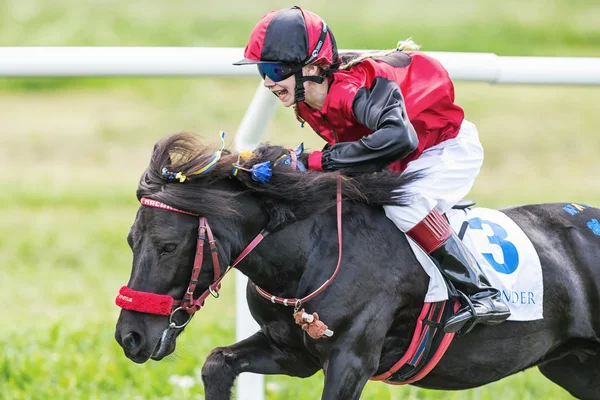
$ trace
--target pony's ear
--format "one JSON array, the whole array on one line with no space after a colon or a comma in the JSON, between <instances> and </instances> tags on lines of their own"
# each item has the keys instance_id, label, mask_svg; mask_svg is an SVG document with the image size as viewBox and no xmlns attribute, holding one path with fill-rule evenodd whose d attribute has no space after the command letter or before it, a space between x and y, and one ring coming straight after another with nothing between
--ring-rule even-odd
<instances>
[{"instance_id":1,"label":"pony's ear","mask_svg":"<svg viewBox=\"0 0 600 400\"><path fill-rule=\"evenodd\" d=\"M296 221L297 219L290 206L285 204L277 203L270 199L263 199L261 206L269 218L266 229L270 231L275 231L281 229L287 225L292 223Z\"/></svg>"}]
</instances>

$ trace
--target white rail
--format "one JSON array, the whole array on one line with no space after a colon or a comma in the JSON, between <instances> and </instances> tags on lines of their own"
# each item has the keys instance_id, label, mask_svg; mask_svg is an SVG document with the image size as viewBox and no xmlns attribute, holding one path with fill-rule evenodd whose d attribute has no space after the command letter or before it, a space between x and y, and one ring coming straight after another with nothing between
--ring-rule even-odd
<instances>
[{"instance_id":1,"label":"white rail","mask_svg":"<svg viewBox=\"0 0 600 400\"><path fill-rule=\"evenodd\" d=\"M257 75L254 66L233 66L232 63L242 58L243 48L149 47L0 47L0 76L24 77L109 76L252 76ZM454 80L476 81L505 84L565 84L600 85L600 58L568 57L514 57L500 56L490 53L425 52L440 60Z\"/></svg>"}]
</instances>

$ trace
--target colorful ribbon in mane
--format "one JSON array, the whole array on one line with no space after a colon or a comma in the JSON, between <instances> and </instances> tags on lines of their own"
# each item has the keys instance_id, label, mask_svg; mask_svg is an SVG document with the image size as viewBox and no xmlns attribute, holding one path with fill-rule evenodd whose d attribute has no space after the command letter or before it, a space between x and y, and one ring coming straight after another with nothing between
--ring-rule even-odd
<instances>
[{"instance_id":1,"label":"colorful ribbon in mane","mask_svg":"<svg viewBox=\"0 0 600 400\"><path fill-rule=\"evenodd\" d=\"M220 131L221 146L205 164L198 170L189 175L202 175L208 173L215 166L222 156L222 152L225 146L225 142L224 139L225 133L224 131ZM188 177L181 172L173 173L166 167L162 169L162 175L168 179L176 179L183 183Z\"/></svg>"}]
</instances>

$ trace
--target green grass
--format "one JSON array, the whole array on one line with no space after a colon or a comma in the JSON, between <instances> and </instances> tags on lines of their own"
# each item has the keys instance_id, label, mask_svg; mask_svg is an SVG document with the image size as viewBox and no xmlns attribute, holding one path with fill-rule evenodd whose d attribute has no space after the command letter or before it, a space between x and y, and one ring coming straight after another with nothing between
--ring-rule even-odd
<instances>
[{"instance_id":1,"label":"green grass","mask_svg":"<svg viewBox=\"0 0 600 400\"><path fill-rule=\"evenodd\" d=\"M3 399L141 399L193 399L202 393L200 373L200 367L207 353L215 344L215 339L207 340L197 326L189 330L179 344L178 354L160 363L136 365L126 360L112 339L113 327L97 323L91 323L77 329L66 328L63 321L43 327L44 331L30 335L15 335L7 339L0 337L0 347L3 357L0 361ZM547 382L535 372L524 373L487 387L463 392L448 392L426 391L412 387L394 387L372 382L368 383L362 399L468 399L479 400L496 398L500 392L502 397L510 400L558 398L567 398L562 390ZM322 373L303 381L294 378L266 377L267 399L273 400L296 399L316 399L320 397ZM232 327L213 320L210 333L223 345L233 340ZM180 387L173 380L174 376L190 377L193 385L190 389Z\"/></svg>"},{"instance_id":2,"label":"green grass","mask_svg":"<svg viewBox=\"0 0 600 400\"><path fill-rule=\"evenodd\" d=\"M302 0L299 5L322 16L332 28L341 48L363 47L368 48L394 47L397 40L411 35L430 50L491 51L506 55L524 55L537 54L556 55L566 52L573 54L589 52L598 54L597 44L600 37L600 32L595 15L599 10L598 4L585 0L566 1L558 0L524 2L517 0L496 1L460 0L451 3L441 0L415 2L404 0L387 0L349 4L339 0L324 2L317 0ZM1 0L0 5L0 46L62 45L125 46L245 46L250 31L261 16L271 10L291 6L287 1L259 0L251 2L231 1L216 2L209 7L205 3L186 0L171 0L168 5L156 2L101 0L47 2L32 0L13 1Z\"/></svg>"},{"instance_id":3,"label":"green grass","mask_svg":"<svg viewBox=\"0 0 600 400\"><path fill-rule=\"evenodd\" d=\"M225 129L229 146L258 82L252 79L138 79L0 79L0 286L3 326L0 332L0 399L202 399L199 371L211 348L234 343L234 279L226 278L221 300L211 299L180 339L176 353L165 361L137 365L126 359L113 337L118 311L113 302L117 289L127 282L132 259L125 238L138 206L134 194L140 174L146 166L155 140L175 131L194 131L215 142L219 131ZM597 111L598 88L588 87L531 87L457 83L457 101L465 108L468 119L476 123L487 154L483 170L469 197L488 207L567 200L600 206L600 115ZM559 55L600 56L600 26L597 22L598 6L589 1L478 1L474 0L413 2L384 0L349 8L346 2L311 0L299 4L321 14L333 28L341 48L390 48L399 39L411 36L427 50L494 52L503 55ZM263 0L255 2L215 2L209 12L204 2L177 0L162 2L75 1L0 0L0 46L47 45L244 46L252 26L266 11L290 4ZM445 393L369 382L362 399L522 399L567 399L571 396L533 370L472 391ZM279 109L264 140L292 147L302 140L312 150L324 144L310 129L300 129L290 110ZM322 374L304 381L286 377L267 377L267 400L320 398ZM174 383L173 375L191 377L194 385L187 390Z\"/></svg>"}]
</instances>

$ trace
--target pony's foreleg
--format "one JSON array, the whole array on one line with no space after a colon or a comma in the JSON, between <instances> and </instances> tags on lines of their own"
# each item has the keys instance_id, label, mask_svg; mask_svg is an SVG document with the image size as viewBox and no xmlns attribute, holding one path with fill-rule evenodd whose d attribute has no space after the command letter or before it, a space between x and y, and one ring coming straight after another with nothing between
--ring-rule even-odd
<instances>
[{"instance_id":1,"label":"pony's foreleg","mask_svg":"<svg viewBox=\"0 0 600 400\"><path fill-rule=\"evenodd\" d=\"M331 353L332 355L326 364L325 371L325 379L322 400L335 400L339 399L350 400L358 400L369 378L375 374L378 364L378 355L380 351L371 356L361 357L350 349L346 348L337 350L333 349Z\"/></svg>"},{"instance_id":2,"label":"pony's foreleg","mask_svg":"<svg viewBox=\"0 0 600 400\"><path fill-rule=\"evenodd\" d=\"M281 374L299 377L308 377L317 372L320 368L307 352L294 349L280 347L266 336L263 332L260 331L246 339L228 347L220 347L213 350L208 357L202 369L202 375L205 391L205 400L230 400L232 389L236 376L243 372L249 372L261 374Z\"/></svg>"},{"instance_id":3,"label":"pony's foreleg","mask_svg":"<svg viewBox=\"0 0 600 400\"><path fill-rule=\"evenodd\" d=\"M322 400L359 400L364 387L370 378L376 373L379 366L380 358L386 333L388 331L390 318L387 313L381 312L382 308L380 305L386 303L371 301L370 307L365 308L362 313L358 313L353 316L354 322L349 328L344 331L339 329L336 333L338 335L337 340L328 352L328 357L323 366L325 377Z\"/></svg>"}]
</instances>

